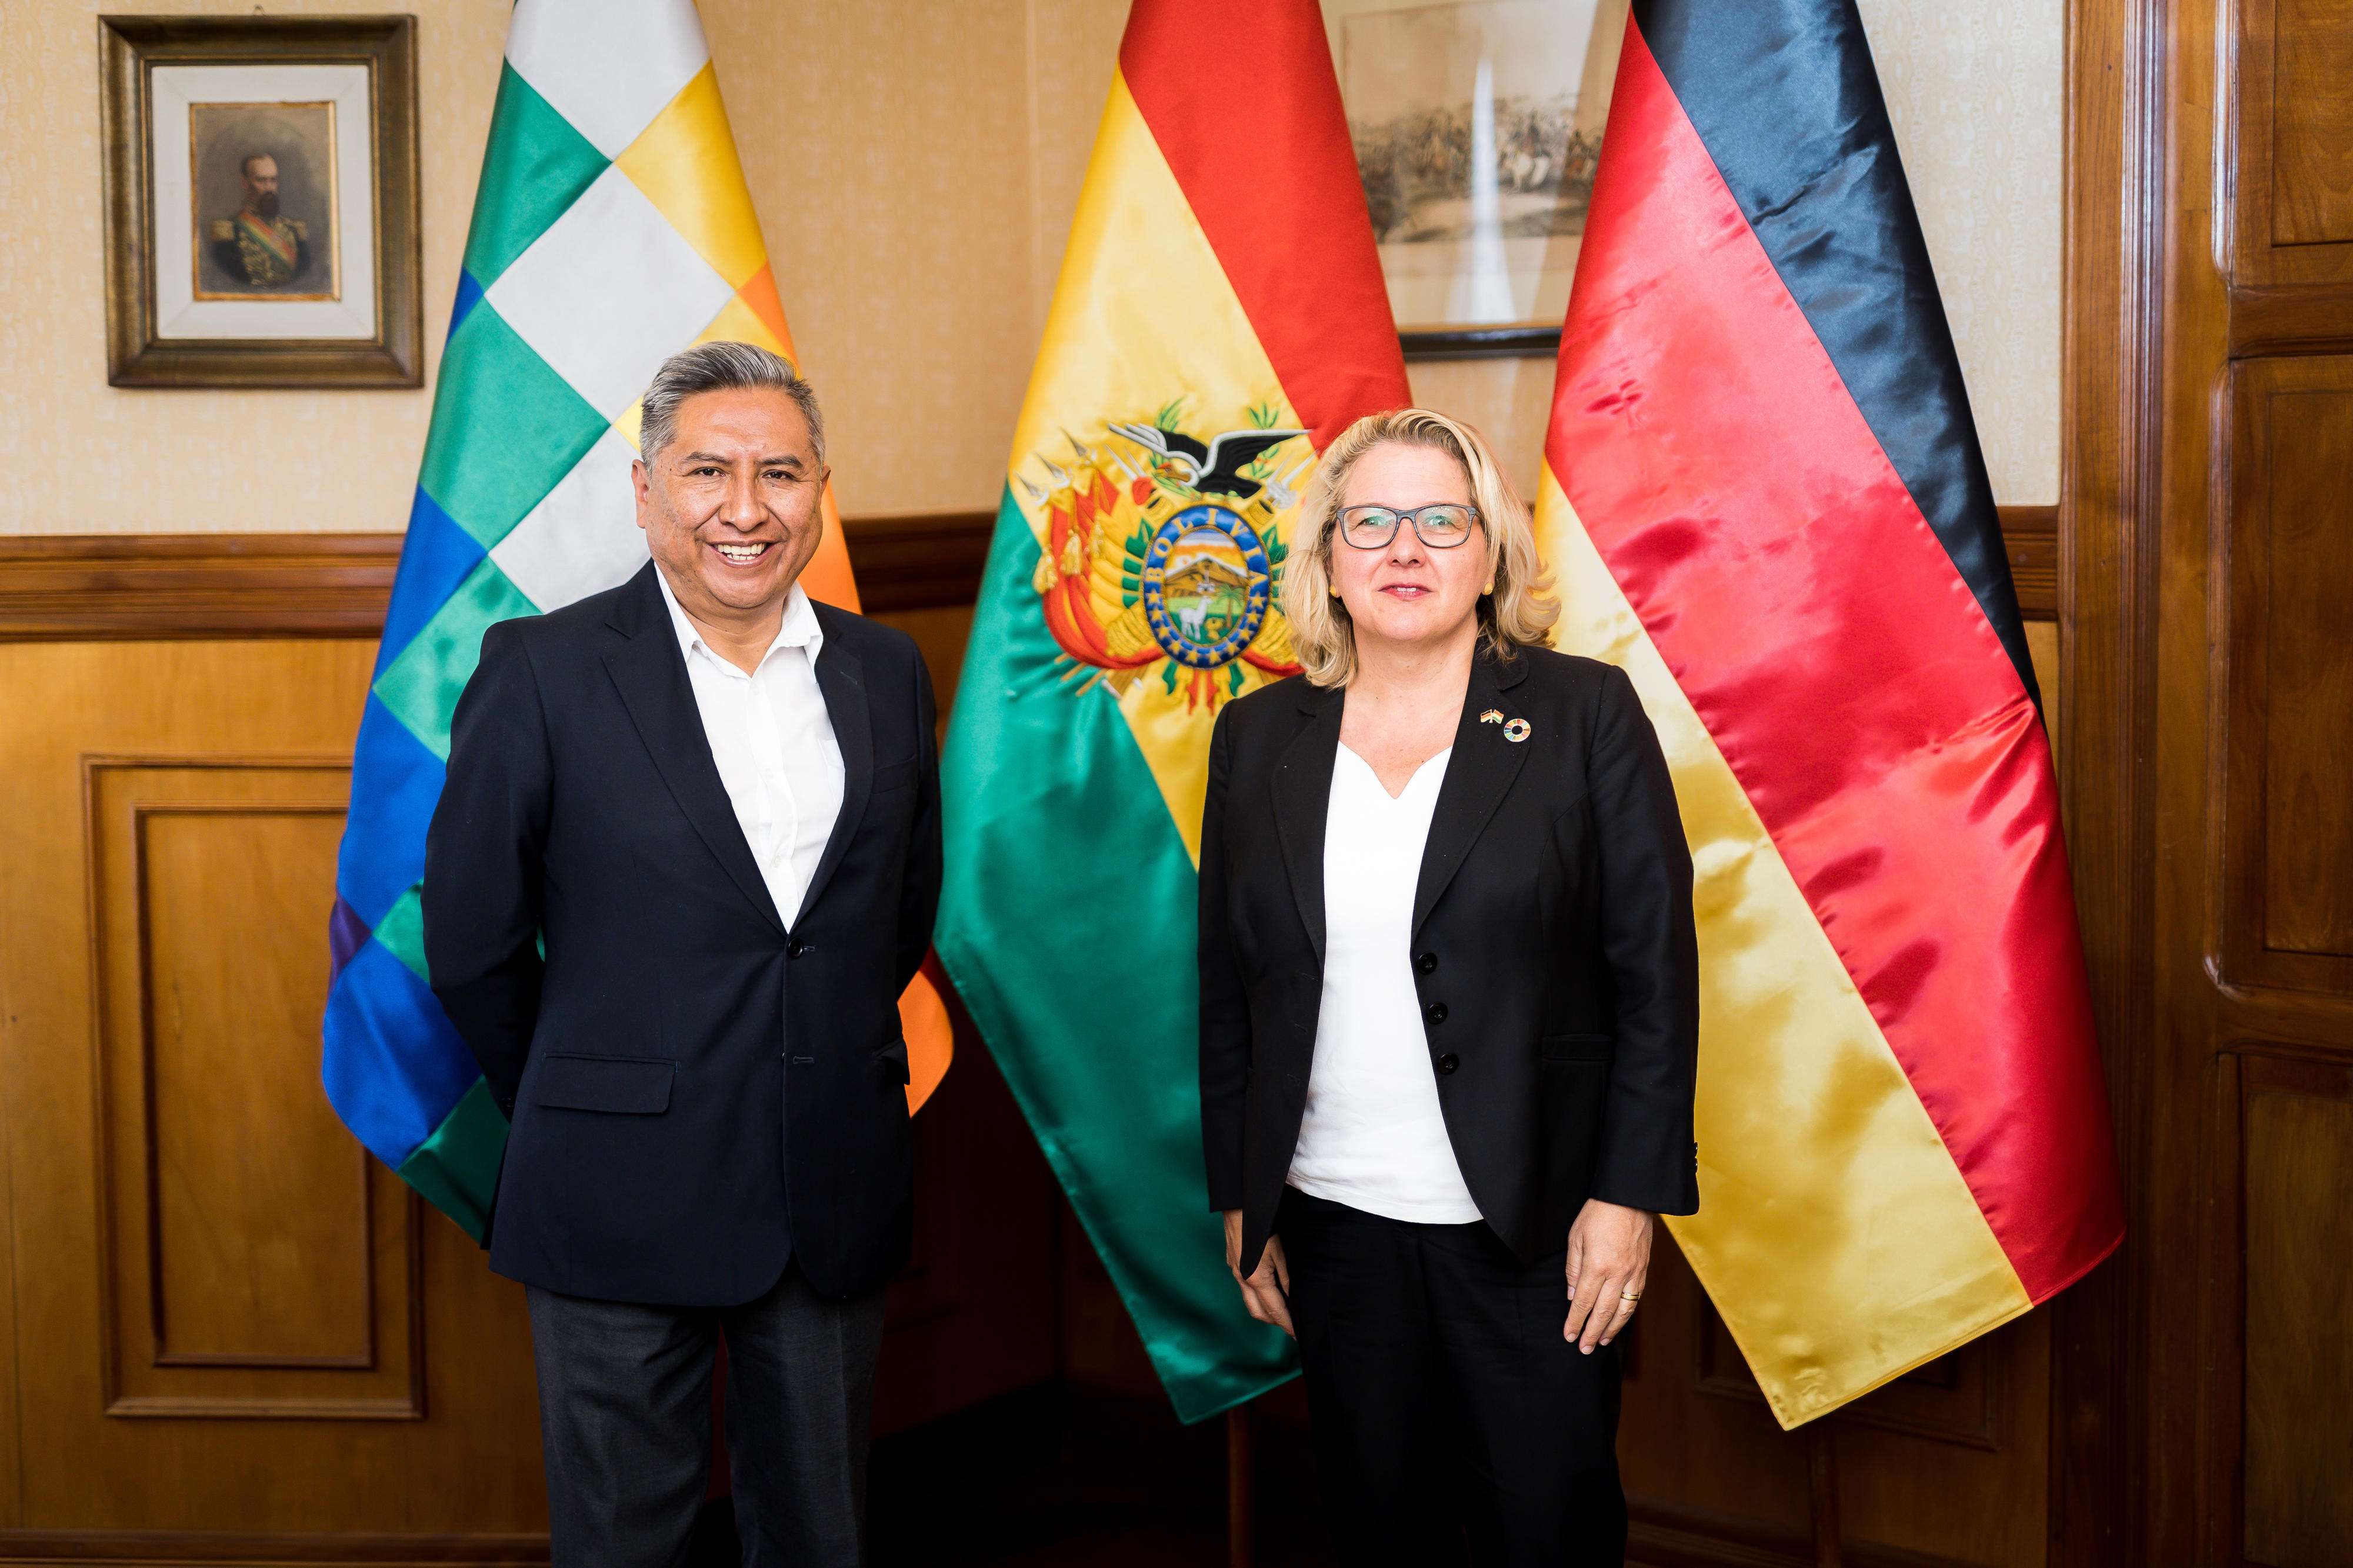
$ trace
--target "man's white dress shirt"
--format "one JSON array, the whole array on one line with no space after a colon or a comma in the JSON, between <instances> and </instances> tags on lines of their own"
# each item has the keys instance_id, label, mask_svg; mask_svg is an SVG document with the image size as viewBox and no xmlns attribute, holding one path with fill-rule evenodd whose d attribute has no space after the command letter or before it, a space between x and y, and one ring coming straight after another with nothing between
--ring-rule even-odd
<instances>
[{"instance_id":1,"label":"man's white dress shirt","mask_svg":"<svg viewBox=\"0 0 2353 1568\"><path fill-rule=\"evenodd\" d=\"M823 632L801 586L791 588L777 635L753 673L747 674L708 647L682 608L659 566L656 576L681 646L702 723L724 787L781 919L789 929L797 921L807 889L839 817L844 795L844 764L815 669L823 644Z\"/></svg>"},{"instance_id":2,"label":"man's white dress shirt","mask_svg":"<svg viewBox=\"0 0 2353 1568\"><path fill-rule=\"evenodd\" d=\"M1326 940L1321 1002L1303 1121L1289 1173L1289 1184L1314 1196L1392 1219L1430 1224L1469 1224L1482 1218L1461 1173L1442 1113L1411 965L1412 910L1428 835L1452 748L1427 759L1398 797L1390 797L1370 765L1343 744L1337 750L1328 800L1324 860Z\"/></svg>"}]
</instances>

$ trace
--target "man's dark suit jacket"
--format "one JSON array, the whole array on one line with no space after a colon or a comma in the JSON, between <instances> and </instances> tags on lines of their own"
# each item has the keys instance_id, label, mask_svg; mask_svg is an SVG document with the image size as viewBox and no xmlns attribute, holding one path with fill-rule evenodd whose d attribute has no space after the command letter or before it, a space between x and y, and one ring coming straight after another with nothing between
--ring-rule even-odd
<instances>
[{"instance_id":1,"label":"man's dark suit jacket","mask_svg":"<svg viewBox=\"0 0 2353 1568\"><path fill-rule=\"evenodd\" d=\"M934 700L922 659L903 633L824 605L814 606L825 638L815 668L845 766L842 809L799 911L776 910L719 775L651 563L627 584L543 616L493 625L455 714L448 777L428 836L422 909L432 986L512 1120L489 1239L495 1271L563 1294L642 1303L725 1306L758 1298L795 1258L816 1289L841 1297L881 1286L908 1255L912 1197L905 1049L895 1002L928 951L942 875Z\"/></svg>"},{"instance_id":2,"label":"man's dark suit jacket","mask_svg":"<svg viewBox=\"0 0 2353 1568\"><path fill-rule=\"evenodd\" d=\"M1461 1173L1483 1218L1525 1263L1559 1250L1588 1197L1661 1213L1697 1210L1693 1123L1698 1008L1691 863L1667 768L1652 729L1622 670L1537 647L1504 662L1477 658L1420 865L1409 950L1434 1081ZM1325 827L1345 695L1293 677L1237 700L1219 716L1212 742L1199 876L1200 1077L1210 1206L1244 1212L1243 1272L1253 1270L1271 1228L1302 1123L1323 988Z\"/></svg>"}]
</instances>

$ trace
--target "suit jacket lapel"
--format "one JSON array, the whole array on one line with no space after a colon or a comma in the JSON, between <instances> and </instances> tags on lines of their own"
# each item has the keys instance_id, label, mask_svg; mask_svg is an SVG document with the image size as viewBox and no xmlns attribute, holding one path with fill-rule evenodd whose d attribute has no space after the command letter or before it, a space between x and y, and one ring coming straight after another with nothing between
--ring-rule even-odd
<instances>
[{"instance_id":1,"label":"suit jacket lapel","mask_svg":"<svg viewBox=\"0 0 2353 1568\"><path fill-rule=\"evenodd\" d=\"M1436 902L1443 894L1526 761L1527 748L1506 739L1501 724L1480 721L1481 713L1498 709L1507 720L1519 716L1506 691L1525 676L1525 659L1501 671L1488 658L1475 658L1451 755L1435 807L1417 885L1411 926L1417 936Z\"/></svg>"},{"instance_id":2,"label":"suit jacket lapel","mask_svg":"<svg viewBox=\"0 0 2353 1568\"><path fill-rule=\"evenodd\" d=\"M1298 705L1310 717L1279 758L1271 784L1280 844L1298 908L1320 963L1324 956L1326 938L1324 871L1329 800L1344 706L1344 694L1336 689L1319 689L1303 682Z\"/></svg>"},{"instance_id":3,"label":"suit jacket lapel","mask_svg":"<svg viewBox=\"0 0 2353 1568\"><path fill-rule=\"evenodd\" d=\"M654 577L657 567L649 563L637 575L608 624L626 640L605 650L605 664L657 767L678 805L732 879L761 914L782 931L784 926L719 775L669 613Z\"/></svg>"},{"instance_id":4,"label":"suit jacket lapel","mask_svg":"<svg viewBox=\"0 0 2353 1568\"><path fill-rule=\"evenodd\" d=\"M815 668L844 765L844 791L840 812L818 864L811 877L796 924L815 904L844 855L860 822L871 793L874 773L871 715L860 662L844 648L834 626L825 626L826 638ZM830 618L823 606L817 606L821 625Z\"/></svg>"}]
</instances>

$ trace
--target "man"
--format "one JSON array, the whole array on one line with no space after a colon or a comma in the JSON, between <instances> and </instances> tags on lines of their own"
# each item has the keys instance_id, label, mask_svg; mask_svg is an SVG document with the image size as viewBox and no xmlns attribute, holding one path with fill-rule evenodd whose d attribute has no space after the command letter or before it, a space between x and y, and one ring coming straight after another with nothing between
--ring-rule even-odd
<instances>
[{"instance_id":1,"label":"man","mask_svg":"<svg viewBox=\"0 0 2353 1568\"><path fill-rule=\"evenodd\" d=\"M529 1286L556 1563L628 1564L679 1562L705 1489L713 1346L723 1328L728 1349L727 1438L746 1563L853 1564L860 1559L868 1417L886 1282L908 1255L912 1194L905 1055L895 1002L928 949L942 875L934 700L917 648L902 633L809 600L796 581L818 544L827 468L816 397L784 362L754 346L714 342L670 359L644 396L635 497L653 560L627 584L546 616L492 626L455 715L447 781L429 833L422 908L433 986L512 1121L489 1233L491 1268Z\"/></svg>"},{"instance_id":2,"label":"man","mask_svg":"<svg viewBox=\"0 0 2353 1568\"><path fill-rule=\"evenodd\" d=\"M279 215L279 167L273 156L262 153L247 157L239 163L246 200L235 216L211 223L211 247L215 263L232 279L240 279L257 289L277 289L299 279L309 268L311 258L306 224Z\"/></svg>"}]
</instances>

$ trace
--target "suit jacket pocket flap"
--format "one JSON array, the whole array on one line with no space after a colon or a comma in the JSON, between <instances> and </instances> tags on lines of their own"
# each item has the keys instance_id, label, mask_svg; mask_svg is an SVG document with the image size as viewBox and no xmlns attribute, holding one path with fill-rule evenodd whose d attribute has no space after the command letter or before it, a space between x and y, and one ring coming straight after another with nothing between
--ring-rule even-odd
<instances>
[{"instance_id":1,"label":"suit jacket pocket flap","mask_svg":"<svg viewBox=\"0 0 2353 1568\"><path fill-rule=\"evenodd\" d=\"M884 765L876 771L872 786L873 793L879 794L891 790L913 785L917 780L917 764L913 759Z\"/></svg>"},{"instance_id":2,"label":"suit jacket pocket flap","mask_svg":"<svg viewBox=\"0 0 2353 1568\"><path fill-rule=\"evenodd\" d=\"M676 1064L665 1059L550 1054L542 1061L535 1086L535 1102L543 1107L619 1113L659 1114L668 1110Z\"/></svg>"},{"instance_id":3,"label":"suit jacket pocket flap","mask_svg":"<svg viewBox=\"0 0 2353 1568\"><path fill-rule=\"evenodd\" d=\"M902 1040L877 1053L875 1058L884 1081L908 1086L913 1080L907 1048Z\"/></svg>"},{"instance_id":4,"label":"suit jacket pocket flap","mask_svg":"<svg viewBox=\"0 0 2353 1568\"><path fill-rule=\"evenodd\" d=\"M1614 1057L1614 1038L1607 1035L1575 1034L1543 1037L1541 1047L1543 1059L1549 1061L1609 1061Z\"/></svg>"}]
</instances>

